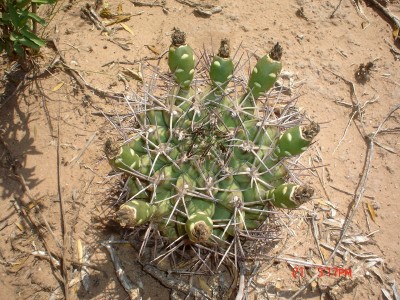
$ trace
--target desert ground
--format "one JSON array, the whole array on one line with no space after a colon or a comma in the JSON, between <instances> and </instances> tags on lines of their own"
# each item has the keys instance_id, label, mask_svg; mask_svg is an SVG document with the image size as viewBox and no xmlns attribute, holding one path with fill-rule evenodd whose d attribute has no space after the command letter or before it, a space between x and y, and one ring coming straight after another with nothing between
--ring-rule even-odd
<instances>
[{"instance_id":1,"label":"desert ground","mask_svg":"<svg viewBox=\"0 0 400 300\"><path fill-rule=\"evenodd\" d=\"M106 139L120 137L114 122L126 107L126 97L143 85L129 70L136 74L145 66L158 66L164 71L172 28L177 27L186 32L188 41L199 57L203 51L215 53L222 38L228 38L234 53L263 55L278 41L284 49L281 82L287 86L298 108L320 125L321 130L311 148L298 159L303 168L298 177L316 189L312 202L288 214L280 234L280 241L272 245L246 287L245 299L399 299L398 286L400 279L400 237L399 224L400 204L397 193L400 187L399 133L400 127L400 42L390 20L369 1L338 0L332 1L295 0L245 1L222 0L108 1L78 1L58 1L56 8L40 7L39 14L49 19L49 24L40 30L48 42L39 53L29 57L33 68L27 71L18 63L10 60L3 54L0 61L0 116L0 239L0 299L136 299L134 293L128 294L116 274L115 266L105 245L112 237L116 242L111 244L122 265L124 272L141 291L143 299L167 299L185 296L167 285L169 275L163 280L157 279L137 263L137 252L129 242L129 232L110 226L108 220L115 210L111 191L118 179L112 172L103 150ZM100 29L87 17L87 3L97 14L106 5L110 12L131 14L129 18ZM337 273L320 277L318 266L322 264L351 271L351 276ZM393 15L400 16L400 1L382 1ZM235 287L229 296L234 300L239 290ZM113 20L100 17L104 25Z\"/></svg>"}]
</instances>

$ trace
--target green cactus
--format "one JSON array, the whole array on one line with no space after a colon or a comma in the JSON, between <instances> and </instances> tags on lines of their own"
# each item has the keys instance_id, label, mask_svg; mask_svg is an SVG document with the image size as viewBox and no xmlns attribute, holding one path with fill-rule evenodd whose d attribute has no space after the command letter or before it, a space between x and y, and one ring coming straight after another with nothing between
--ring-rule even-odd
<instances>
[{"instance_id":1,"label":"green cactus","mask_svg":"<svg viewBox=\"0 0 400 300\"><path fill-rule=\"evenodd\" d=\"M259 59L251 74L248 84L248 94L251 95L254 100L257 100L261 95L267 91L272 88L275 83L282 68L282 65L280 61L282 54L282 49L278 42L274 47L270 53Z\"/></svg>"},{"instance_id":2,"label":"green cactus","mask_svg":"<svg viewBox=\"0 0 400 300\"><path fill-rule=\"evenodd\" d=\"M128 201L120 207L115 218L122 226L133 227L152 222L169 241L185 238L191 244L217 245L224 247L241 232L255 230L268 218L268 211L273 208L294 209L311 199L313 192L311 187L290 183L285 160L302 153L309 147L319 130L317 123L287 126L279 123L279 119L267 119L267 107L258 103L258 98L269 91L274 85L282 68L281 62L282 48L277 44L270 53L259 59L252 72L246 88L241 91L229 92L229 86L235 86L234 64L229 55L229 42L223 39L218 54L213 57L210 65L208 83L205 87L200 85L192 86L195 74L195 60L192 50L185 40L185 34L178 29L174 29L168 60L168 65L175 81L175 85L167 96L154 102L142 103L147 108L136 113L135 119L139 122L129 140L122 147L114 147L111 142L106 144L106 153L112 167L127 174Z\"/></svg>"},{"instance_id":3,"label":"green cactus","mask_svg":"<svg viewBox=\"0 0 400 300\"><path fill-rule=\"evenodd\" d=\"M223 94L224 90L228 85L233 76L234 69L234 65L232 60L230 57L229 46L229 42L227 39L223 39L221 42L220 48L217 55L214 56L210 66L209 74L212 84L213 94L207 97L210 99L214 99Z\"/></svg>"}]
</instances>

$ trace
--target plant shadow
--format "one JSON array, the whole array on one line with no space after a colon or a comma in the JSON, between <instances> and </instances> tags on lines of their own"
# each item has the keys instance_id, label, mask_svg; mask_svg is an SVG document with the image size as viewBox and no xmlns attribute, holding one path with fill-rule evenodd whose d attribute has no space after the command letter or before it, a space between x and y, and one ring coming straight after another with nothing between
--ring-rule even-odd
<instances>
[{"instance_id":1,"label":"plant shadow","mask_svg":"<svg viewBox=\"0 0 400 300\"><path fill-rule=\"evenodd\" d=\"M2 81L3 94L0 100L0 113L1 117L0 130L0 195L4 200L8 199L14 195L21 196L24 192L18 179L15 174L20 174L24 180L28 188L32 188L38 184L39 180L34 176L35 172L35 167L26 167L26 159L27 155L37 155L41 154L34 145L34 138L32 133L28 124L33 121L30 114L25 112L25 109L21 109L22 101L26 101L23 105L27 104L26 98L23 92L28 87L28 83L24 81L28 72L22 68L17 66L5 75Z\"/></svg>"}]
</instances>

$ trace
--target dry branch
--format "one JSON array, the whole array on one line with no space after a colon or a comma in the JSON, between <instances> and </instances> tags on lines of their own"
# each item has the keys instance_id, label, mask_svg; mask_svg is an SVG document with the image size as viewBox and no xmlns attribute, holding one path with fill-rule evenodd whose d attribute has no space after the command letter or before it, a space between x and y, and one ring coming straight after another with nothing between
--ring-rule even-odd
<instances>
[{"instance_id":1,"label":"dry branch","mask_svg":"<svg viewBox=\"0 0 400 300\"><path fill-rule=\"evenodd\" d=\"M160 7L164 9L162 10L166 10L166 2L167 1L163 0L159 3L157 1L153 2L148 2L140 1L130 0L130 2L136 6L140 6L155 7Z\"/></svg>"},{"instance_id":2,"label":"dry branch","mask_svg":"<svg viewBox=\"0 0 400 300\"><path fill-rule=\"evenodd\" d=\"M69 241L67 231L66 217L65 210L66 212L64 199L62 193L61 185L60 166L61 162L60 161L60 129L61 107L61 101L59 101L58 115L57 134L56 160L57 166L56 165L57 180L57 189L60 209L60 213L61 231L63 239L62 256L62 271L65 282L69 283L68 263L67 258L69 251ZM64 287L65 298L68 300L70 297L68 286L68 284L65 284Z\"/></svg>"},{"instance_id":3,"label":"dry branch","mask_svg":"<svg viewBox=\"0 0 400 300\"><path fill-rule=\"evenodd\" d=\"M105 26L103 23L95 11L94 11L89 3L86 3L86 6L81 8L81 10L92 22L96 27L98 29L102 31L106 31L107 33L111 33L110 29L106 28L106 24Z\"/></svg>"},{"instance_id":4,"label":"dry branch","mask_svg":"<svg viewBox=\"0 0 400 300\"><path fill-rule=\"evenodd\" d=\"M185 294L194 296L195 298L204 299L211 299L207 294L200 290L194 287L192 287L182 281L167 275L156 267L146 263L142 269L156 279L160 281L160 283L169 288L173 290L176 290Z\"/></svg>"},{"instance_id":5,"label":"dry branch","mask_svg":"<svg viewBox=\"0 0 400 300\"><path fill-rule=\"evenodd\" d=\"M103 243L103 246L106 247L106 248L109 253L112 262L113 262L117 277L120 282L129 296L130 300L140 300L142 299L141 282L138 282L138 284L133 284L131 280L129 278L125 273L122 266L121 262L115 250L111 245L112 241L113 241L113 237L111 237L109 241Z\"/></svg>"},{"instance_id":6,"label":"dry branch","mask_svg":"<svg viewBox=\"0 0 400 300\"><path fill-rule=\"evenodd\" d=\"M392 26L400 29L400 19L394 15L386 8L376 0L368 0L368 2L369 2L376 8L388 19L392 22ZM395 38L397 39L400 37L398 36Z\"/></svg>"},{"instance_id":7,"label":"dry branch","mask_svg":"<svg viewBox=\"0 0 400 300\"><path fill-rule=\"evenodd\" d=\"M184 4L194 8L194 13L204 17L208 17L212 16L212 14L218 13L222 11L222 7L208 4L199 3L189 0L175 0L178 2L182 4Z\"/></svg>"}]
</instances>

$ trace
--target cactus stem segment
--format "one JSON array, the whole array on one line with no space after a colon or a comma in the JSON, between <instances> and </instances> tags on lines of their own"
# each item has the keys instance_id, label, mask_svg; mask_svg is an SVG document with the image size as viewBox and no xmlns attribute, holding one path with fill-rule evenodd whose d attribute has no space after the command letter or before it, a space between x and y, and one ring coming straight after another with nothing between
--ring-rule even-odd
<instances>
[{"instance_id":1,"label":"cactus stem segment","mask_svg":"<svg viewBox=\"0 0 400 300\"><path fill-rule=\"evenodd\" d=\"M172 36L172 43L169 50L168 63L170 69L173 74L176 81L179 85L181 90L189 90L190 85L193 79L194 73L195 64L194 55L192 50L190 46L185 43L186 41L185 34L175 27Z\"/></svg>"}]
</instances>

